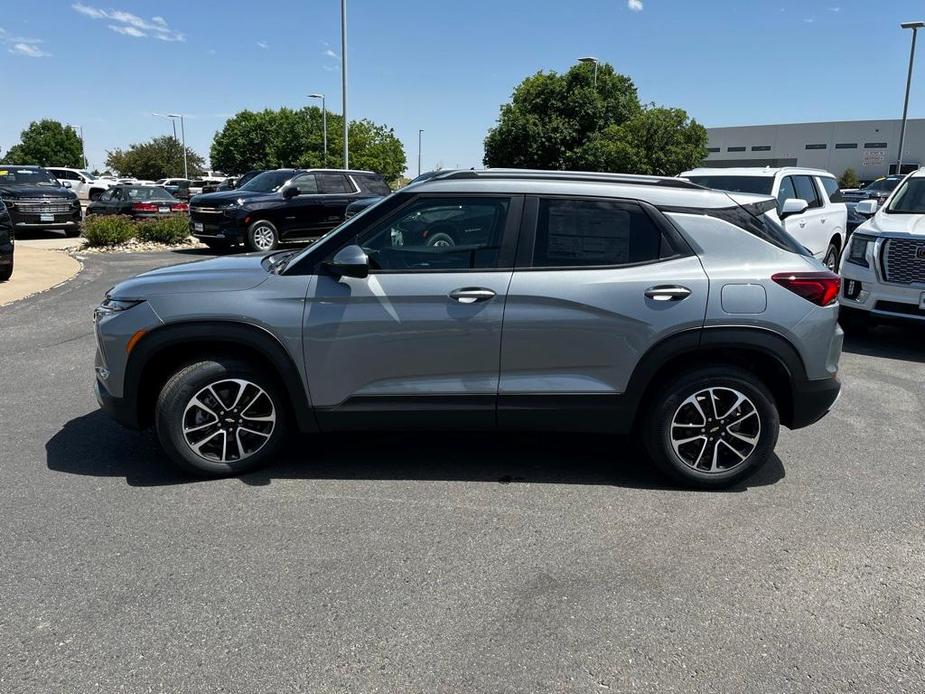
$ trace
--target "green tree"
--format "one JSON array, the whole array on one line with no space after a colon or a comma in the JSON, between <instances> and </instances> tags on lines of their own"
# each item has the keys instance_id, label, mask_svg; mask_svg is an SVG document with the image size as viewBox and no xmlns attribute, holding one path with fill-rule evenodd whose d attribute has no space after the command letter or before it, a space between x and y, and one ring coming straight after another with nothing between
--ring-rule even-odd
<instances>
[{"instance_id":1,"label":"green tree","mask_svg":"<svg viewBox=\"0 0 925 694\"><path fill-rule=\"evenodd\" d=\"M484 164L490 167L516 167L546 169L577 169L673 175L699 164L706 156L707 132L681 109L645 107L639 103L636 87L629 77L619 74L608 64L599 64L595 83L594 65L578 64L563 74L539 72L527 78L515 88L511 102L502 106L497 125L490 130L485 140Z\"/></svg>"},{"instance_id":2,"label":"green tree","mask_svg":"<svg viewBox=\"0 0 925 694\"><path fill-rule=\"evenodd\" d=\"M184 171L183 147L179 140L171 136L154 137L147 142L130 145L127 149L118 149L107 152L106 166L125 176L132 176L140 179L155 180L162 178L182 176ZM187 148L187 158L189 174L192 178L204 174L204 159L190 148Z\"/></svg>"},{"instance_id":3,"label":"green tree","mask_svg":"<svg viewBox=\"0 0 925 694\"><path fill-rule=\"evenodd\" d=\"M854 189L860 187L860 181L856 172L853 168L847 168L839 179L839 187L842 189Z\"/></svg>"},{"instance_id":4,"label":"green tree","mask_svg":"<svg viewBox=\"0 0 925 694\"><path fill-rule=\"evenodd\" d=\"M29 127L21 132L20 143L12 146L3 158L3 162L10 164L26 165L30 164L76 168L83 166L83 149L80 139L74 129L54 120L45 119L40 121L30 123Z\"/></svg>"},{"instance_id":5,"label":"green tree","mask_svg":"<svg viewBox=\"0 0 925 694\"><path fill-rule=\"evenodd\" d=\"M321 108L307 107L299 110L284 108L257 112L243 111L230 118L215 136L210 151L210 156L213 167L229 172L243 173L251 169L268 169L292 167L313 168L338 167L343 159L342 116L328 112L327 116L328 136L328 156L325 164L323 153L323 125ZM372 170L382 174L389 180L397 179L405 169L406 163L404 148L392 129L366 120L350 122L350 167Z\"/></svg>"}]
</instances>

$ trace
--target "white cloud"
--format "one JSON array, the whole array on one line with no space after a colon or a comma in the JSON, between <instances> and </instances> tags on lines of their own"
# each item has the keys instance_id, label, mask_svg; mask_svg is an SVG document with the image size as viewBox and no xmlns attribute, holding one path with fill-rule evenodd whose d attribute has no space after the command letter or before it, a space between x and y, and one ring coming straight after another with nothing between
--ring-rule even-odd
<instances>
[{"instance_id":1,"label":"white cloud","mask_svg":"<svg viewBox=\"0 0 925 694\"><path fill-rule=\"evenodd\" d=\"M35 58L46 57L52 55L44 51L34 44L23 43L19 43L15 43L8 49L10 53Z\"/></svg>"},{"instance_id":2,"label":"white cloud","mask_svg":"<svg viewBox=\"0 0 925 694\"><path fill-rule=\"evenodd\" d=\"M108 28L118 33L139 38L148 36L144 32L132 26L113 25L109 24Z\"/></svg>"},{"instance_id":3,"label":"white cloud","mask_svg":"<svg viewBox=\"0 0 925 694\"><path fill-rule=\"evenodd\" d=\"M105 10L78 2L71 5L73 10L94 20L107 20L115 23L107 25L110 29L118 33L138 38L149 37L168 42L180 42L185 41L185 34L170 28L164 17L155 16L148 20L126 11L111 9Z\"/></svg>"},{"instance_id":4,"label":"white cloud","mask_svg":"<svg viewBox=\"0 0 925 694\"><path fill-rule=\"evenodd\" d=\"M334 72L338 71L339 68L335 65L336 66L328 65L322 65L322 69L325 71L330 72Z\"/></svg>"},{"instance_id":5,"label":"white cloud","mask_svg":"<svg viewBox=\"0 0 925 694\"><path fill-rule=\"evenodd\" d=\"M841 7L829 7L829 10L834 13L838 13L841 11Z\"/></svg>"},{"instance_id":6,"label":"white cloud","mask_svg":"<svg viewBox=\"0 0 925 694\"><path fill-rule=\"evenodd\" d=\"M35 58L46 57L52 55L44 50L38 45L43 43L42 39L31 38L12 35L0 26L0 45L8 46L8 52L12 54Z\"/></svg>"},{"instance_id":7,"label":"white cloud","mask_svg":"<svg viewBox=\"0 0 925 694\"><path fill-rule=\"evenodd\" d=\"M339 59L339 56L332 49L328 48L324 50L324 55L335 59Z\"/></svg>"},{"instance_id":8,"label":"white cloud","mask_svg":"<svg viewBox=\"0 0 925 694\"><path fill-rule=\"evenodd\" d=\"M643 10L643 4L642 0L627 0L627 5L630 10L639 12Z\"/></svg>"},{"instance_id":9,"label":"white cloud","mask_svg":"<svg viewBox=\"0 0 925 694\"><path fill-rule=\"evenodd\" d=\"M260 48L263 49L267 49L269 48L269 44L267 42L263 41L259 41L255 44Z\"/></svg>"}]
</instances>

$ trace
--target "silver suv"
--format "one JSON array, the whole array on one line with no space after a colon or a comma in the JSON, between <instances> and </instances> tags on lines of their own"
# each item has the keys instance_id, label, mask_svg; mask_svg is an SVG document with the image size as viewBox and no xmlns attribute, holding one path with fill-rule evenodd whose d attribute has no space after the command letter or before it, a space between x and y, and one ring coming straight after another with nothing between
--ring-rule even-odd
<instances>
[{"instance_id":1,"label":"silver suv","mask_svg":"<svg viewBox=\"0 0 925 694\"><path fill-rule=\"evenodd\" d=\"M154 424L163 447L181 468L202 475L234 475L271 460L286 432L401 429L520 430L637 433L655 464L684 483L704 487L727 486L758 469L773 453L780 423L793 429L814 423L830 409L840 390L836 375L843 335L837 324L839 281L774 221L774 198L708 190L684 180L620 175L507 170L447 171L383 199L301 251L219 258L151 271L113 287L96 313L96 392L102 407L125 425L136 428Z\"/></svg>"}]
</instances>

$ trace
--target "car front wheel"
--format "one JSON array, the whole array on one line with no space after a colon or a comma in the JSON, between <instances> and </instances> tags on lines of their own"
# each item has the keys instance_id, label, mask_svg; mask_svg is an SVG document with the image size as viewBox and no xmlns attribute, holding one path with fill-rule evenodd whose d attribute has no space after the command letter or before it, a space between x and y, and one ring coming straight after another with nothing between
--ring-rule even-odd
<instances>
[{"instance_id":1,"label":"car front wheel","mask_svg":"<svg viewBox=\"0 0 925 694\"><path fill-rule=\"evenodd\" d=\"M278 246L279 240L279 235L274 225L269 222L262 220L258 220L251 225L247 233L247 244L250 250L255 251L266 252L274 250Z\"/></svg>"},{"instance_id":2,"label":"car front wheel","mask_svg":"<svg viewBox=\"0 0 925 694\"><path fill-rule=\"evenodd\" d=\"M155 423L160 442L177 466L186 472L205 477L216 477L240 474L260 466L271 460L283 439L286 427L285 406L279 386L271 376L241 361L230 359L214 359L191 363L174 374L163 387L156 404Z\"/></svg>"},{"instance_id":3,"label":"car front wheel","mask_svg":"<svg viewBox=\"0 0 925 694\"><path fill-rule=\"evenodd\" d=\"M753 473L766 463L774 451L779 431L779 416L773 397L761 381L749 372L738 368L707 367L679 377L660 388L648 417L645 434L645 443L652 460L660 470L687 486L709 489L727 487Z\"/></svg>"}]
</instances>

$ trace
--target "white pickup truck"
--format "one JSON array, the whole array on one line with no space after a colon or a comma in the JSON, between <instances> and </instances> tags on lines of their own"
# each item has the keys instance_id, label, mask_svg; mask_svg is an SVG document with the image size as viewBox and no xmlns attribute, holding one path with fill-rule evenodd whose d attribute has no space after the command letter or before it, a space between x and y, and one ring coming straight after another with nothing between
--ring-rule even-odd
<instances>
[{"instance_id":1,"label":"white pickup truck","mask_svg":"<svg viewBox=\"0 0 925 694\"><path fill-rule=\"evenodd\" d=\"M80 200L89 201L95 201L107 190L114 185L116 185L116 181L96 178L89 172L85 170L55 167L45 167L47 171L57 178L61 183L75 192Z\"/></svg>"}]
</instances>

